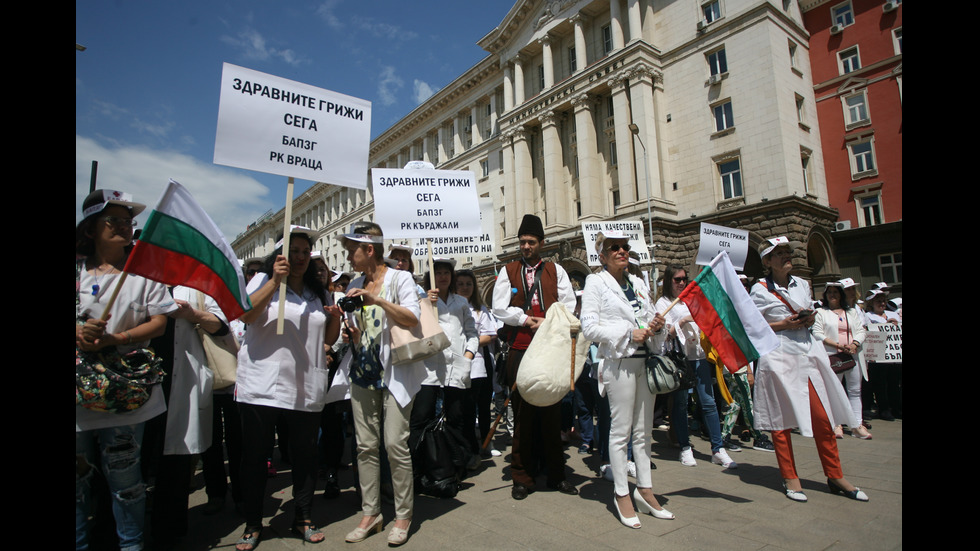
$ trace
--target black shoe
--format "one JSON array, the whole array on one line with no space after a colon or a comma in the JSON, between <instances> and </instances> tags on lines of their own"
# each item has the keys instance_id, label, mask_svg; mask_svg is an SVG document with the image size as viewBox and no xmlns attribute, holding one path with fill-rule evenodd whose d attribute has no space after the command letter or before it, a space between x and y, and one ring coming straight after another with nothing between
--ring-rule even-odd
<instances>
[{"instance_id":1,"label":"black shoe","mask_svg":"<svg viewBox=\"0 0 980 551\"><path fill-rule=\"evenodd\" d=\"M224 507L225 503L225 498L221 497L216 497L214 498L209 498L207 503L203 509L203 514L206 516L211 516L216 514L222 511Z\"/></svg>"},{"instance_id":2,"label":"black shoe","mask_svg":"<svg viewBox=\"0 0 980 551\"><path fill-rule=\"evenodd\" d=\"M530 493L533 493L533 490L522 484L515 483L512 489L512 495L513 499L518 500L522 500L526 498Z\"/></svg>"},{"instance_id":3,"label":"black shoe","mask_svg":"<svg viewBox=\"0 0 980 551\"><path fill-rule=\"evenodd\" d=\"M753 448L754 450L770 452L775 452L774 445L765 435L761 435L761 437L754 441Z\"/></svg>"},{"instance_id":4,"label":"black shoe","mask_svg":"<svg viewBox=\"0 0 980 551\"><path fill-rule=\"evenodd\" d=\"M551 489L556 490L564 494L571 495L578 495L579 491L565 479L557 484L553 485L549 483L548 486Z\"/></svg>"},{"instance_id":5,"label":"black shoe","mask_svg":"<svg viewBox=\"0 0 980 551\"><path fill-rule=\"evenodd\" d=\"M890 410L884 409L879 412L878 418L887 421L894 421L895 417Z\"/></svg>"},{"instance_id":6,"label":"black shoe","mask_svg":"<svg viewBox=\"0 0 980 551\"><path fill-rule=\"evenodd\" d=\"M734 452L742 452L742 447L738 443L729 436L723 440L724 447L729 451Z\"/></svg>"},{"instance_id":7,"label":"black shoe","mask_svg":"<svg viewBox=\"0 0 980 551\"><path fill-rule=\"evenodd\" d=\"M323 494L323 497L327 499L334 499L340 496L340 490L336 471L332 469L327 473L326 482Z\"/></svg>"},{"instance_id":8,"label":"black shoe","mask_svg":"<svg viewBox=\"0 0 980 551\"><path fill-rule=\"evenodd\" d=\"M578 452L579 454L583 455L587 455L591 453L590 447L588 444L584 444L579 447Z\"/></svg>"}]
</instances>

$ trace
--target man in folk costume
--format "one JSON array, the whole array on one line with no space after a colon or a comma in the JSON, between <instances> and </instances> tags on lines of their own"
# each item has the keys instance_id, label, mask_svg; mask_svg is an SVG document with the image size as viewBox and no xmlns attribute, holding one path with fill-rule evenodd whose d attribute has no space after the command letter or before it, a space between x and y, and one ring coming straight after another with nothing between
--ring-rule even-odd
<instances>
[{"instance_id":1,"label":"man in folk costume","mask_svg":"<svg viewBox=\"0 0 980 551\"><path fill-rule=\"evenodd\" d=\"M524 216L518 232L521 259L509 262L496 279L493 295L493 313L506 327L500 331L503 338L512 344L506 363L507 385L513 386L522 359L536 331L544 321L548 307L559 300L571 313L577 304L569 276L560 265L542 261L540 255L544 242L544 229L539 217L529 214ZM532 473L538 465L535 447L535 430L540 426L540 444L547 467L547 487L571 495L578 495L578 490L566 480L564 452L560 438L561 402L545 407L536 407L524 401L515 389L511 401L514 411L514 429L511 460L512 498L522 500L536 488Z\"/></svg>"}]
</instances>

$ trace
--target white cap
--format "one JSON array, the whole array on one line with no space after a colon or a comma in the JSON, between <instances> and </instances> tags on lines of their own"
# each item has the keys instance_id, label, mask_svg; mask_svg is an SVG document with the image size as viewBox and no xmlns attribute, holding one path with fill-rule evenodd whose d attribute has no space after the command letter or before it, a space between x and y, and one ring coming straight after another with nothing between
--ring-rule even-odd
<instances>
[{"instance_id":1,"label":"white cap","mask_svg":"<svg viewBox=\"0 0 980 551\"><path fill-rule=\"evenodd\" d=\"M290 225L290 236L297 234L306 235L313 242L316 238L316 231L304 226L296 225ZM276 244L274 248L278 248L282 246L284 240L280 239Z\"/></svg>"},{"instance_id":2,"label":"white cap","mask_svg":"<svg viewBox=\"0 0 980 551\"><path fill-rule=\"evenodd\" d=\"M443 263L444 264L449 264L454 271L457 263L457 260L453 258L443 257L433 257L433 264Z\"/></svg>"},{"instance_id":3,"label":"white cap","mask_svg":"<svg viewBox=\"0 0 980 551\"><path fill-rule=\"evenodd\" d=\"M858 284L851 278L844 278L838 281L838 282L843 288L848 289L846 288L856 287Z\"/></svg>"},{"instance_id":4,"label":"white cap","mask_svg":"<svg viewBox=\"0 0 980 551\"><path fill-rule=\"evenodd\" d=\"M629 236L624 232L620 230L608 230L606 231L601 231L596 235L595 248L597 253L601 253L603 242L608 239L625 240L629 241Z\"/></svg>"},{"instance_id":5,"label":"white cap","mask_svg":"<svg viewBox=\"0 0 980 551\"><path fill-rule=\"evenodd\" d=\"M434 169L434 165L429 162L418 160L413 160L415 161L410 161L402 168L407 169Z\"/></svg>"},{"instance_id":6,"label":"white cap","mask_svg":"<svg viewBox=\"0 0 980 551\"><path fill-rule=\"evenodd\" d=\"M83 218L87 218L92 215L100 212L105 209L108 205L119 205L131 209L134 218L147 207L143 204L134 202L131 194L109 189L97 189L88 195L83 202Z\"/></svg>"},{"instance_id":7,"label":"white cap","mask_svg":"<svg viewBox=\"0 0 980 551\"><path fill-rule=\"evenodd\" d=\"M797 241L791 241L784 236L779 236L777 237L767 239L769 245L764 248L760 253L760 257L764 258L772 252L776 247L784 245L794 249L802 244Z\"/></svg>"}]
</instances>

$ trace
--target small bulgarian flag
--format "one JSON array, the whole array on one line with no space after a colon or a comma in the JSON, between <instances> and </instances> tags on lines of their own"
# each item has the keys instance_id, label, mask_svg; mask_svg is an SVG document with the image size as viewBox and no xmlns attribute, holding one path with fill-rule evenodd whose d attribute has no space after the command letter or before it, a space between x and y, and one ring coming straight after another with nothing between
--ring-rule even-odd
<instances>
[{"instance_id":1,"label":"small bulgarian flag","mask_svg":"<svg viewBox=\"0 0 980 551\"><path fill-rule=\"evenodd\" d=\"M197 289L213 298L230 322L252 308L247 292L243 274L234 252L221 231L185 188L171 179L155 210L150 213L147 223L129 256L124 271L169 285L181 285Z\"/></svg>"},{"instance_id":2,"label":"small bulgarian flag","mask_svg":"<svg viewBox=\"0 0 980 551\"><path fill-rule=\"evenodd\" d=\"M739 279L726 252L722 250L678 296L688 307L694 320L717 351L721 360L732 373L741 367L776 349L779 345L778 338L755 305Z\"/></svg>"}]
</instances>

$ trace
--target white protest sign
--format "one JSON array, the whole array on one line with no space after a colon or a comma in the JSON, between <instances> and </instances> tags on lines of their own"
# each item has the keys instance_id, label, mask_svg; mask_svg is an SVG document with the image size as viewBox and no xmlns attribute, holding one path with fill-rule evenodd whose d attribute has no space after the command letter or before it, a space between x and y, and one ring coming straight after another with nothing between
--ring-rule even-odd
<instances>
[{"instance_id":1,"label":"white protest sign","mask_svg":"<svg viewBox=\"0 0 980 551\"><path fill-rule=\"evenodd\" d=\"M602 266L595 248L596 237L600 231L618 230L623 232L629 236L629 244L632 251L636 251L639 255L641 264L648 264L653 262L643 235L643 224L638 221L604 221L600 222L583 222L582 228L584 244L588 257L588 266Z\"/></svg>"},{"instance_id":2,"label":"white protest sign","mask_svg":"<svg viewBox=\"0 0 980 551\"><path fill-rule=\"evenodd\" d=\"M222 74L214 163L285 176L361 189L366 187L365 170L368 165L371 105L368 101L233 65L224 62Z\"/></svg>"},{"instance_id":3,"label":"white protest sign","mask_svg":"<svg viewBox=\"0 0 980 551\"><path fill-rule=\"evenodd\" d=\"M710 224L701 222L700 227L700 241L696 264L701 265L709 265L714 258L722 251L727 251L732 265L737 270L743 270L747 254L749 241L748 236L748 231Z\"/></svg>"},{"instance_id":4,"label":"white protest sign","mask_svg":"<svg viewBox=\"0 0 980 551\"><path fill-rule=\"evenodd\" d=\"M870 324L863 346L866 360L881 363L902 363L902 326L889 323L883 324Z\"/></svg>"},{"instance_id":5,"label":"white protest sign","mask_svg":"<svg viewBox=\"0 0 980 551\"><path fill-rule=\"evenodd\" d=\"M374 200L375 220L381 226L386 238L410 238L433 239L439 237L455 238L466 237L476 238L482 234L475 176L472 171L455 171L424 169L389 169L371 168Z\"/></svg>"},{"instance_id":6,"label":"white protest sign","mask_svg":"<svg viewBox=\"0 0 980 551\"><path fill-rule=\"evenodd\" d=\"M471 263L477 258L493 257L495 253L494 230L494 209L492 197L479 197L482 234L478 237L470 236L435 238L431 239L434 257L455 258L464 263ZM413 248L413 257L422 258L428 254L428 240L422 239L416 239Z\"/></svg>"}]
</instances>

